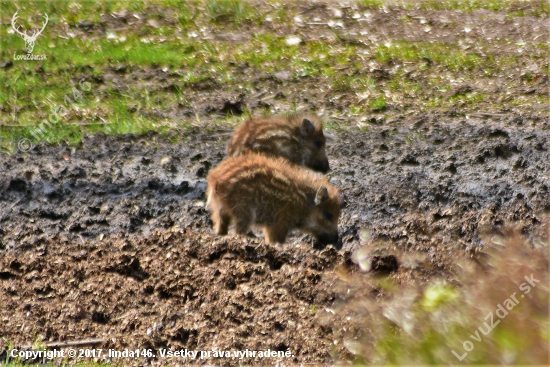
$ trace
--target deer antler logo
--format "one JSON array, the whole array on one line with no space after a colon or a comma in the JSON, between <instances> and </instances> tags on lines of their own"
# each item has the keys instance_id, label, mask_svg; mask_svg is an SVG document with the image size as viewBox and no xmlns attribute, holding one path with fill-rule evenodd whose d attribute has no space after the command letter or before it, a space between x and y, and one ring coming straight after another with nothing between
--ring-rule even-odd
<instances>
[{"instance_id":1,"label":"deer antler logo","mask_svg":"<svg viewBox=\"0 0 550 367\"><path fill-rule=\"evenodd\" d=\"M13 30L22 36L25 42L25 50L29 55L33 51L37 37L42 33L47 24L49 19L47 14L44 15L45 21L42 27L39 31L34 31L30 36L24 32L19 31L19 27L15 23L17 19L17 15L18 11L16 11L12 18L11 22Z\"/></svg>"}]
</instances>

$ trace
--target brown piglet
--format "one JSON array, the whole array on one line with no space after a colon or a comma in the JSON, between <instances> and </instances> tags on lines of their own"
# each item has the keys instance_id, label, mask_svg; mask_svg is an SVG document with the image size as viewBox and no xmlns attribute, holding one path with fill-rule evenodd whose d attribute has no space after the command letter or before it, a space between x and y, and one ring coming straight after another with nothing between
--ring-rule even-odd
<instances>
[{"instance_id":1,"label":"brown piglet","mask_svg":"<svg viewBox=\"0 0 550 367\"><path fill-rule=\"evenodd\" d=\"M322 175L290 163L283 158L273 159L257 154L252 153L229 158L210 171L208 178L207 197L215 232L219 235L226 235L231 222L234 226L236 234L246 234L253 224L263 228L266 243L284 243L289 232L295 228L312 235L322 244L334 243L338 242L338 230L337 225L340 212L340 197L337 188L333 187Z\"/></svg>"},{"instance_id":2,"label":"brown piglet","mask_svg":"<svg viewBox=\"0 0 550 367\"><path fill-rule=\"evenodd\" d=\"M237 128L229 141L227 148L228 157L233 157L250 152L260 153L272 157L283 157L293 163L304 166L325 173L329 171L329 164L325 150L326 139L323 133L323 127L321 122L317 117L310 115L292 115L287 118L283 117L262 117L249 119Z\"/></svg>"}]
</instances>

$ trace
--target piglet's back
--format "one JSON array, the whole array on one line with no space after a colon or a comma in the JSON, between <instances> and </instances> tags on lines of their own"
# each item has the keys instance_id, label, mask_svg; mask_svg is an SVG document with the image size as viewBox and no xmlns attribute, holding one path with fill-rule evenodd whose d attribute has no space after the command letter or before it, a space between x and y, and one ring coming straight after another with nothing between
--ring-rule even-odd
<instances>
[{"instance_id":1,"label":"piglet's back","mask_svg":"<svg viewBox=\"0 0 550 367\"><path fill-rule=\"evenodd\" d=\"M255 198L245 195L260 192L265 197L271 197L283 200L298 200L305 203L308 197L313 199L316 189L320 186L331 187L327 179L320 175L292 164L281 158L272 159L256 154L248 154L229 158L215 168L211 170L208 179L210 187L216 191L217 195L224 198L227 193L237 197L243 195L242 199L251 200Z\"/></svg>"},{"instance_id":2,"label":"piglet's back","mask_svg":"<svg viewBox=\"0 0 550 367\"><path fill-rule=\"evenodd\" d=\"M288 117L267 117L253 118L248 120L237 128L230 139L227 146L227 157L233 157L251 152L260 153L274 158L282 157L295 164L306 166L317 171L326 172L330 169L325 150L326 140L324 136L322 123L317 117L310 115L292 115Z\"/></svg>"}]
</instances>

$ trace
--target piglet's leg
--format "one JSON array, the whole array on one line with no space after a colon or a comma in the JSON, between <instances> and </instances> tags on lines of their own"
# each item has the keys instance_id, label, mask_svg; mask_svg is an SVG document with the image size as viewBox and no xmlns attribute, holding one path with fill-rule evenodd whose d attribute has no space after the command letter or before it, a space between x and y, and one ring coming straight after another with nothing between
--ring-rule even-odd
<instances>
[{"instance_id":1,"label":"piglet's leg","mask_svg":"<svg viewBox=\"0 0 550 367\"><path fill-rule=\"evenodd\" d=\"M252 223L252 214L249 208L242 206L233 210L233 216L236 234L242 235L246 235Z\"/></svg>"},{"instance_id":2,"label":"piglet's leg","mask_svg":"<svg viewBox=\"0 0 550 367\"><path fill-rule=\"evenodd\" d=\"M222 210L217 211L213 212L212 216L212 220L214 223L214 229L216 234L219 235L225 235L228 233L228 229L231 219L231 218L227 213Z\"/></svg>"},{"instance_id":3,"label":"piglet's leg","mask_svg":"<svg viewBox=\"0 0 550 367\"><path fill-rule=\"evenodd\" d=\"M288 229L284 226L280 226L275 225L277 226L265 227L264 227L263 231L264 233L266 242L270 244L281 243L281 244L285 242L288 233Z\"/></svg>"}]
</instances>

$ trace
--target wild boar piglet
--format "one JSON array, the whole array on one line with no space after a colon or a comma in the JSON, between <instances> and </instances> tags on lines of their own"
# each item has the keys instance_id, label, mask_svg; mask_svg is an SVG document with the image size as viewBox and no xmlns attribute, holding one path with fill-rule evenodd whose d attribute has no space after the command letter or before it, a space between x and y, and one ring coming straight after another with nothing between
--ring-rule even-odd
<instances>
[{"instance_id":1,"label":"wild boar piglet","mask_svg":"<svg viewBox=\"0 0 550 367\"><path fill-rule=\"evenodd\" d=\"M297 229L313 235L321 244L334 243L338 241L338 223L341 201L338 190L319 174L290 163L283 158L273 159L257 154L252 153L235 157L229 158L210 171L208 178L207 197L215 232L219 235L226 235L231 222L234 226L236 234L246 234L253 225L261 226L267 243L284 243L290 230Z\"/></svg>"},{"instance_id":2,"label":"wild boar piglet","mask_svg":"<svg viewBox=\"0 0 550 367\"><path fill-rule=\"evenodd\" d=\"M326 139L323 133L323 126L320 120L312 115L294 115L287 117L261 117L249 119L236 129L227 145L227 157L233 157L250 152L260 153L272 157L282 157L293 163L304 166L325 173L329 171L329 163L325 152Z\"/></svg>"}]
</instances>

